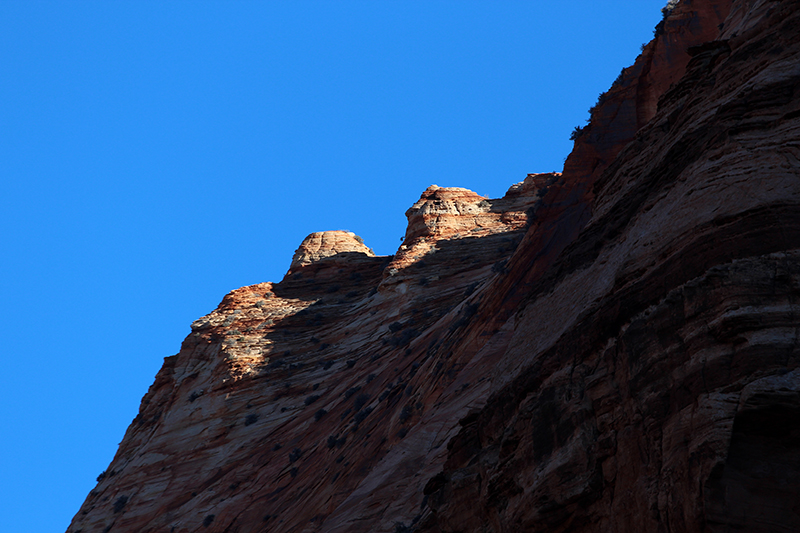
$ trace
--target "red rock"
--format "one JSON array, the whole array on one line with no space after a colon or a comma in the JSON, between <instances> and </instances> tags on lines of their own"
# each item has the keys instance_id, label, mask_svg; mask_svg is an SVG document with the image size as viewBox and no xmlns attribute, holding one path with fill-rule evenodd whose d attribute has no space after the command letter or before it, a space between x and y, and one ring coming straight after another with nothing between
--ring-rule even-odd
<instances>
[{"instance_id":1,"label":"red rock","mask_svg":"<svg viewBox=\"0 0 800 533\"><path fill-rule=\"evenodd\" d=\"M342 254L362 254L368 257L375 257L374 252L363 243L363 239L351 232L345 231L327 231L313 233L306 237L294 254L290 269L307 265Z\"/></svg>"},{"instance_id":2,"label":"red rock","mask_svg":"<svg viewBox=\"0 0 800 533\"><path fill-rule=\"evenodd\" d=\"M461 239L476 239L488 236L526 230L528 225L528 215L538 206L547 187L559 177L559 173L529 174L523 182L512 185L504 197L499 199L490 199L463 188L442 188L432 184L406 213L408 225L404 241L395 255L386 274L404 269L426 256L438 252L437 243Z\"/></svg>"},{"instance_id":3,"label":"red rock","mask_svg":"<svg viewBox=\"0 0 800 533\"><path fill-rule=\"evenodd\" d=\"M453 369L442 361L448 343L467 326L483 284L499 274L492 266L509 258L527 227L527 213L534 210L541 189L558 175L535 175L514 186L504 198L492 200L463 189L430 189L409 213L409 223L427 228L410 234L397 258L376 257L352 232L313 233L302 242L283 281L243 287L226 295L216 310L192 324L192 332L177 355L167 358L105 477L90 494L70 531L116 528L122 531L195 531L213 516L212 530L260 531L265 527L289 532L323 527L327 531L395 530L395 522L417 515L425 480L441 467L445 451L442 445L455 431L455 421L468 411L472 398L485 395L483 369ZM381 514L372 514L373 502L403 494ZM425 257L414 257L411 252L424 247ZM432 207L442 200L447 208Z\"/></svg>"},{"instance_id":4,"label":"red rock","mask_svg":"<svg viewBox=\"0 0 800 533\"><path fill-rule=\"evenodd\" d=\"M573 152L560 188L555 187L513 259L505 282L478 317L500 315L510 305L517 313L515 333L497 364L497 384L487 402L452 441L446 465L427 490L433 512L422 531L729 531L792 531L800 529L800 465L796 435L800 433L797 328L792 306L798 294L800 267L798 158L794 140L800 132L799 3L736 2L713 13L731 15L722 26L722 40L691 46L684 74L658 98L658 110L621 150ZM707 14L714 3L693 2L675 10L678 22L696 11ZM573 173L596 165L601 171L579 177ZM765 400L757 408L754 394Z\"/></svg>"},{"instance_id":5,"label":"red rock","mask_svg":"<svg viewBox=\"0 0 800 533\"><path fill-rule=\"evenodd\" d=\"M429 188L408 212L409 227L402 247L393 258L375 257L347 231L311 234L299 249L284 280L241 288L227 295L216 310L195 322L179 353L166 359L106 474L78 512L68 531L285 532L432 531L800 531L800 358L797 311L800 288L800 1L682 1L664 22L662 31L592 113L592 124L577 141L562 174L532 175L495 201L458 188Z\"/></svg>"}]
</instances>

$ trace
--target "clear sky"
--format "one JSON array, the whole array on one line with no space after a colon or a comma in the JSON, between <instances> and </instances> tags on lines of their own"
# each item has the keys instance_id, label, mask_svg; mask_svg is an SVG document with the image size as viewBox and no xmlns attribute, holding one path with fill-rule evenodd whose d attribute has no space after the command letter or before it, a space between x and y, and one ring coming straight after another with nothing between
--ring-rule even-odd
<instances>
[{"instance_id":1,"label":"clear sky","mask_svg":"<svg viewBox=\"0 0 800 533\"><path fill-rule=\"evenodd\" d=\"M164 358L177 352L193 320L211 311L228 291L244 285L281 279L301 239L313 231L348 229L361 235L378 254L394 253L406 228L404 213L430 184L465 187L494 198L531 172L560 171L571 146L570 131L588 118L588 109L651 37L665 0L607 1L348 1L64 1L5 0L0 3L0 319L3 334L4 378L0 393L0 477L4 486L0 507L4 532L63 532L102 470L106 468Z\"/></svg>"}]
</instances>

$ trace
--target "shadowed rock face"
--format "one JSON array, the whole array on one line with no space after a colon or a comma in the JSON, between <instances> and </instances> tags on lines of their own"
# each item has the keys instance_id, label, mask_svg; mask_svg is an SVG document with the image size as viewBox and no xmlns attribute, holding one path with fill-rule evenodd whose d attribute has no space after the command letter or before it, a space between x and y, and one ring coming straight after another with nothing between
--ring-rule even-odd
<instances>
[{"instance_id":1,"label":"shadowed rock face","mask_svg":"<svg viewBox=\"0 0 800 533\"><path fill-rule=\"evenodd\" d=\"M469 326L486 286L499 276L524 233L542 188L558 175L534 175L512 187L504 198L492 200L463 189L428 190L417 205L421 212L445 198L449 208L440 210L434 230L407 239L397 257L377 257L349 231L313 233L303 241L285 278L279 283L266 283L240 288L225 296L218 309L192 323L192 331L177 355L167 358L109 468L76 517L69 531L176 531L395 531L395 522L409 522L422 512L422 487L442 466L448 440L477 398L485 398L489 383L484 363L468 367L453 358L449 349ZM417 215L408 215L413 227Z\"/></svg>"},{"instance_id":2,"label":"shadowed rock face","mask_svg":"<svg viewBox=\"0 0 800 533\"><path fill-rule=\"evenodd\" d=\"M241 288L227 295L216 310L195 322L178 355L167 358L109 468L74 519L68 531L170 532L531 531L799 531L800 523L800 369L798 362L800 271L800 1L683 0L659 26L658 35L592 111L592 123L578 139L562 174L531 175L500 199L487 199L464 189L430 187L410 210L406 239L395 257L377 257L350 232L313 233L302 243L284 280Z\"/></svg>"},{"instance_id":3,"label":"shadowed rock face","mask_svg":"<svg viewBox=\"0 0 800 533\"><path fill-rule=\"evenodd\" d=\"M494 305L517 300L515 333L498 365L511 380L493 394L450 443L446 466L426 488L432 513L423 531L796 531L800 525L798 382L798 290L800 286L800 164L797 140L800 129L800 4L793 2L733 2L718 41L690 47L684 75L659 97L657 112L602 171L577 177L581 195L568 183L554 192L568 207L546 196L534 224L509 265L511 269ZM676 8L676 17L705 4L697 1Z\"/></svg>"}]
</instances>

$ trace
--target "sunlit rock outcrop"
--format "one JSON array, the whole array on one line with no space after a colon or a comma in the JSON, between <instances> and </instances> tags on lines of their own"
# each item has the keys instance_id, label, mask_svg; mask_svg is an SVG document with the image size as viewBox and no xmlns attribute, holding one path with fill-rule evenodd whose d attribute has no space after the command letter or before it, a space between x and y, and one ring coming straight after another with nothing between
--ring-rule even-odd
<instances>
[{"instance_id":1,"label":"sunlit rock outcrop","mask_svg":"<svg viewBox=\"0 0 800 533\"><path fill-rule=\"evenodd\" d=\"M532 174L497 200L464 189L431 186L407 212L409 223L404 242L394 256L378 257L350 231L314 233L302 242L283 281L243 287L225 296L217 309L195 322L179 353L166 359L112 462L75 517L68 532L256 532L719 531L800 531L800 307L800 1L686 0L671 7L651 43L592 109L592 123L579 132L563 173Z\"/></svg>"}]
</instances>

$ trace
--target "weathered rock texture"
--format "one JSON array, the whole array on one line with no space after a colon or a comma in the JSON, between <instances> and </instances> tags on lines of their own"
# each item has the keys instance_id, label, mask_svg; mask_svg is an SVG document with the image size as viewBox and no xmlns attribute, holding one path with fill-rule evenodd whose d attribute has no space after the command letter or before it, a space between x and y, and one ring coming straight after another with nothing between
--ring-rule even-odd
<instances>
[{"instance_id":1,"label":"weathered rock texture","mask_svg":"<svg viewBox=\"0 0 800 533\"><path fill-rule=\"evenodd\" d=\"M600 101L560 174L532 175L495 201L463 189L430 187L408 212L409 226L404 243L394 257L376 257L347 231L312 234L301 246L284 281L241 288L227 295L215 311L195 322L178 355L167 358L109 468L74 519L69 531L167 532L568 531L800 531L800 307L800 1L683 0L658 27L656 37Z\"/></svg>"},{"instance_id":2,"label":"weathered rock texture","mask_svg":"<svg viewBox=\"0 0 800 533\"><path fill-rule=\"evenodd\" d=\"M349 231L314 233L302 242L283 281L245 287L229 293L215 311L192 324L192 332L177 355L167 358L108 470L76 518L69 531L206 531L363 531L395 531L396 524L420 515L424 484L442 468L447 440L457 432L459 419L488 391L488 361L469 368L451 361L440 340L458 338L477 308L480 289L503 272L503 264L515 249L545 187L560 175L531 175L500 199L486 199L464 189L430 188L408 213L410 231L397 257L376 257Z\"/></svg>"},{"instance_id":3,"label":"weathered rock texture","mask_svg":"<svg viewBox=\"0 0 800 533\"><path fill-rule=\"evenodd\" d=\"M496 389L478 412L462 421L463 429L450 443L445 469L425 487L432 513L425 531L800 531L800 416L798 401L798 290L800 286L800 144L800 4L796 2L695 2L679 4L675 20L691 20L695 13L718 14L722 33L716 41L696 43L691 30L648 45L651 50L683 40L691 56L683 75L660 96L654 115L617 150L604 138L606 116L616 125L621 119L606 108L624 108L613 93L594 111L592 124L566 164L565 183L543 199L543 205L489 306L477 313L496 316L512 300L515 332L498 366L508 383ZM675 26L669 18L664 27L667 37Z\"/></svg>"},{"instance_id":4,"label":"weathered rock texture","mask_svg":"<svg viewBox=\"0 0 800 533\"><path fill-rule=\"evenodd\" d=\"M351 256L359 254L369 257L375 257L374 252L364 244L362 239L353 232L341 231L335 231L315 232L306 237L294 254L291 264L290 273L294 269L314 263L324 259L344 259L344 256L349 256L344 260L349 260Z\"/></svg>"}]
</instances>

